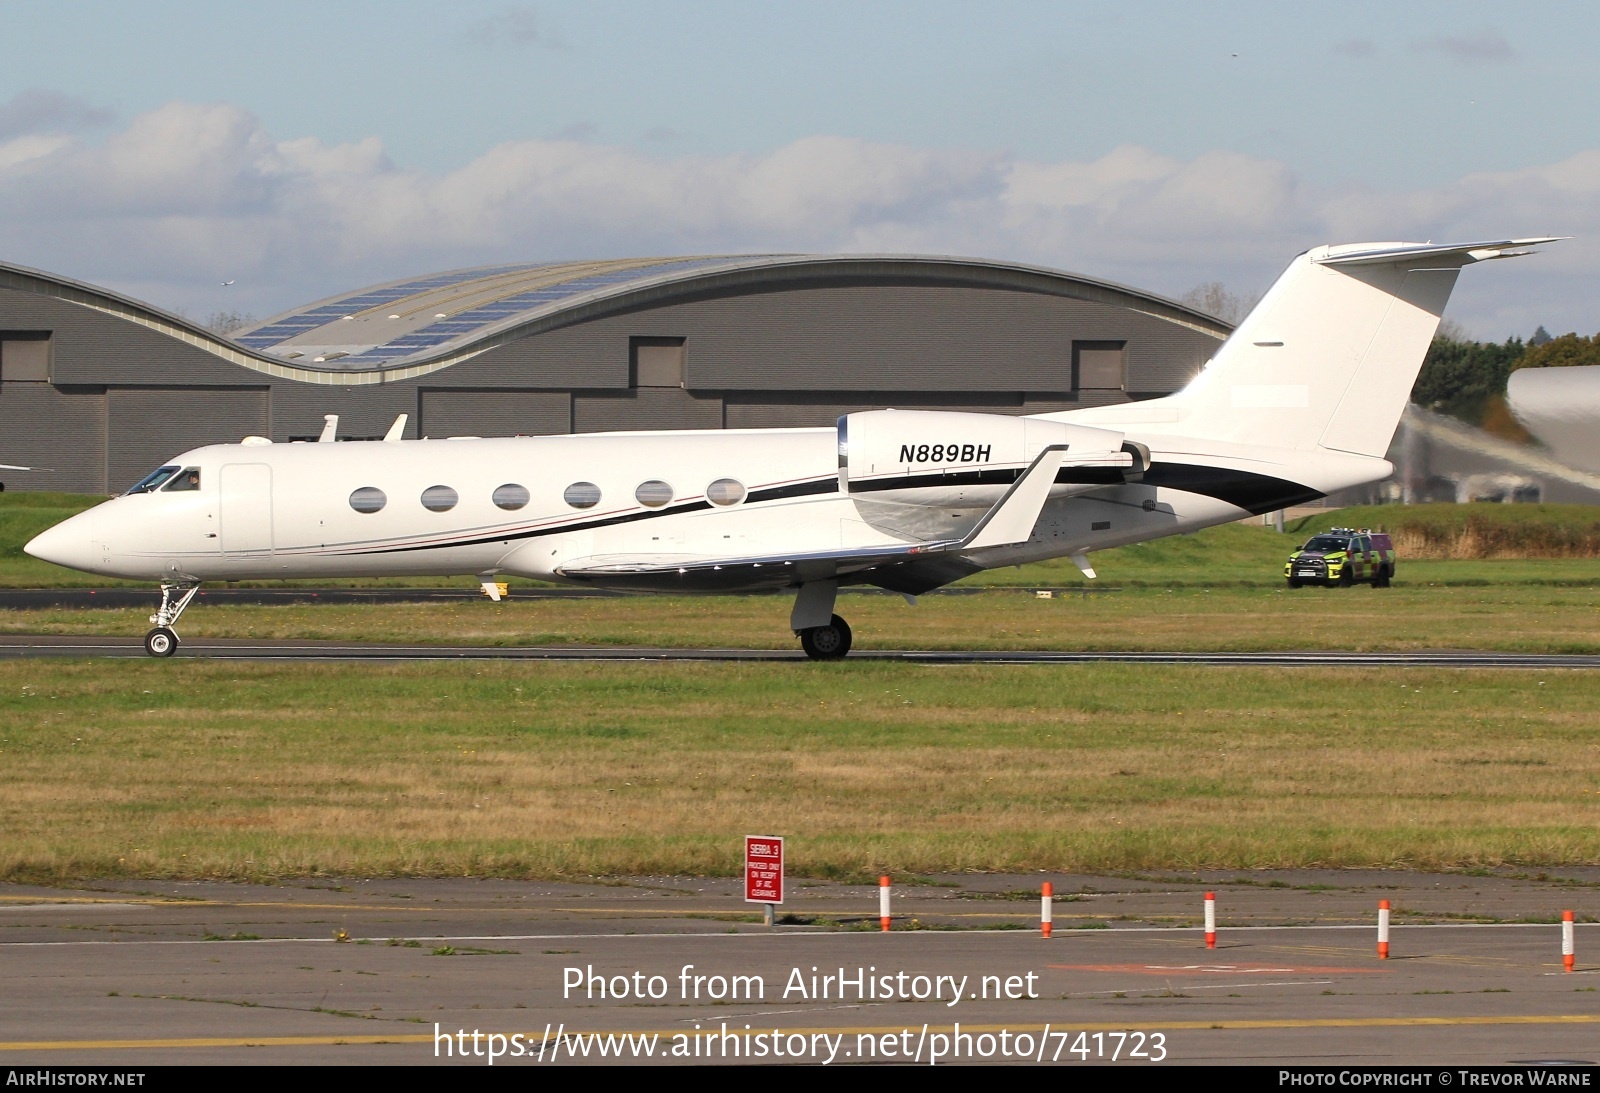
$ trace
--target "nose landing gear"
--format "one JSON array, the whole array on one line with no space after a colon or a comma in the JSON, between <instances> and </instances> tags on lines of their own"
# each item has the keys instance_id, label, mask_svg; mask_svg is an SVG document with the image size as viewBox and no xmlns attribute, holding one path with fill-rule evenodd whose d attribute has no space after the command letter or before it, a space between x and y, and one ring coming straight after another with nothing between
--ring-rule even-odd
<instances>
[{"instance_id":1,"label":"nose landing gear","mask_svg":"<svg viewBox=\"0 0 1600 1093\"><path fill-rule=\"evenodd\" d=\"M162 601L156 613L150 616L150 622L156 626L145 635L144 646L148 654L155 657L170 657L176 653L180 640L173 628L181 615L199 590L199 583L174 583L164 582L161 587Z\"/></svg>"}]
</instances>

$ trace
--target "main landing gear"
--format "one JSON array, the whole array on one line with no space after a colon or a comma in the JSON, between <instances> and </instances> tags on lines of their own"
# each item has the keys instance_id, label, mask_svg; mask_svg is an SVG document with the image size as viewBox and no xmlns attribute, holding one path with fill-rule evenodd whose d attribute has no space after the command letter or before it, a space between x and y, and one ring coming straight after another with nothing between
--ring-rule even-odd
<instances>
[{"instance_id":1,"label":"main landing gear","mask_svg":"<svg viewBox=\"0 0 1600 1093\"><path fill-rule=\"evenodd\" d=\"M169 657L175 654L180 643L178 636L173 628L181 615L199 590L199 583L174 583L164 582L161 587L162 601L156 613L150 617L150 622L157 625L145 635L144 646L148 654L155 657Z\"/></svg>"},{"instance_id":2,"label":"main landing gear","mask_svg":"<svg viewBox=\"0 0 1600 1093\"><path fill-rule=\"evenodd\" d=\"M850 650L852 642L852 630L844 619L836 614L831 616L829 623L801 630L799 634L802 647L809 658L816 660L832 660L844 658Z\"/></svg>"},{"instance_id":3,"label":"main landing gear","mask_svg":"<svg viewBox=\"0 0 1600 1093\"><path fill-rule=\"evenodd\" d=\"M809 581L800 587L791 616L791 628L800 640L802 648L808 657L814 660L835 660L844 658L850 650L852 642L852 632L845 620L833 613L838 585L836 580Z\"/></svg>"}]
</instances>

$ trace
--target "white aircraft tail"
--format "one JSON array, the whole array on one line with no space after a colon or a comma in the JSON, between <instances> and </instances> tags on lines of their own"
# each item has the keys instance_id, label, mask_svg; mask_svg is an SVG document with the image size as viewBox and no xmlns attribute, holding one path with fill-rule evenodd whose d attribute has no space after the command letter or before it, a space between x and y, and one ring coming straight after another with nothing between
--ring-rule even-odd
<instances>
[{"instance_id":1,"label":"white aircraft tail","mask_svg":"<svg viewBox=\"0 0 1600 1093\"><path fill-rule=\"evenodd\" d=\"M1460 269L1474 262L1523 254L1526 247L1554 239L1538 238L1453 245L1381 243L1318 247L1296 258L1192 384L1161 402L1176 414L1170 432L1188 436L1297 449L1323 448L1381 459L1389 446Z\"/></svg>"}]
</instances>

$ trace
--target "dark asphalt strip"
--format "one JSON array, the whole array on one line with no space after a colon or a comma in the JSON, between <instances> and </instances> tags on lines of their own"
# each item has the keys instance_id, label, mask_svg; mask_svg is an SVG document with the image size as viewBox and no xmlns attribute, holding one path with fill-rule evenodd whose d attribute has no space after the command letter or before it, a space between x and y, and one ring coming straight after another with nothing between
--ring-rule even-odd
<instances>
[{"instance_id":1,"label":"dark asphalt strip","mask_svg":"<svg viewBox=\"0 0 1600 1093\"><path fill-rule=\"evenodd\" d=\"M1364 653L1326 651L1252 652L1201 652L981 650L920 651L904 650L864 650L851 653L850 660L935 664L1046 664L1111 663L1261 667L1600 669L1600 656L1527 654L1472 651ZM804 662L801 650L565 646L521 647L374 644L342 642L191 639L180 646L179 657L212 659L320 661L413 661L494 660L615 662L648 661L754 662L759 661ZM146 654L137 639L48 635L0 635L0 659L57 657L145 658Z\"/></svg>"}]
</instances>

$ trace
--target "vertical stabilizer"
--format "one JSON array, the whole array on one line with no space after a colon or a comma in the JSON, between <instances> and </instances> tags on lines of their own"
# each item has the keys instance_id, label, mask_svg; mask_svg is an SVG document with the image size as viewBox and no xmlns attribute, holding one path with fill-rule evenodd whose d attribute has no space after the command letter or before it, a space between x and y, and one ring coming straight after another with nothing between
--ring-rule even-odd
<instances>
[{"instance_id":1,"label":"vertical stabilizer","mask_svg":"<svg viewBox=\"0 0 1600 1093\"><path fill-rule=\"evenodd\" d=\"M1475 262L1525 253L1521 248L1553 240L1542 238L1453 245L1382 243L1319 247L1296 258L1193 383L1167 400L1179 413L1173 432L1198 437L1299 449L1319 447L1380 458L1386 453L1461 267Z\"/></svg>"}]
</instances>

